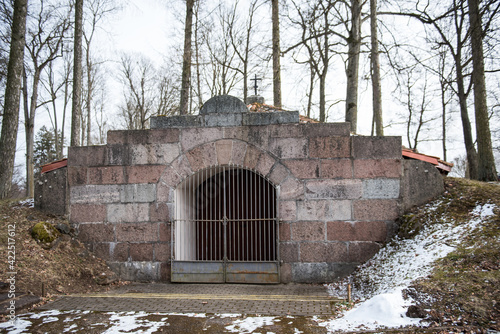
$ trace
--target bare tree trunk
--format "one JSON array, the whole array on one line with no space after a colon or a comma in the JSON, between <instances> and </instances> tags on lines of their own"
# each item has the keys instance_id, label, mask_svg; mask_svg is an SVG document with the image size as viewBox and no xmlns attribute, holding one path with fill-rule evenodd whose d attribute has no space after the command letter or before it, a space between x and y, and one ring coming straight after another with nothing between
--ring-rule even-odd
<instances>
[{"instance_id":1,"label":"bare tree trunk","mask_svg":"<svg viewBox=\"0 0 500 334\"><path fill-rule=\"evenodd\" d=\"M485 181L497 181L497 177L494 158L492 150L491 137L488 114L484 68L484 62L481 19L479 11L479 0L468 0L471 34L470 34L472 50L473 72L472 78L474 85L474 97L476 128L476 135L478 151L478 180Z\"/></svg>"},{"instance_id":2,"label":"bare tree trunk","mask_svg":"<svg viewBox=\"0 0 500 334\"><path fill-rule=\"evenodd\" d=\"M90 59L90 51L89 49L90 45L87 45L86 54L87 79L86 109L87 115L86 127L87 135L87 141L86 145L89 146L91 145L91 109L93 89L92 70L92 63ZM83 145L83 140L82 143Z\"/></svg>"},{"instance_id":3,"label":"bare tree trunk","mask_svg":"<svg viewBox=\"0 0 500 334\"><path fill-rule=\"evenodd\" d=\"M186 11L185 28L184 51L183 59L182 80L181 92L180 101L180 115L188 114L189 110L189 97L191 77L192 49L192 22L194 3L195 0L186 0Z\"/></svg>"},{"instance_id":4,"label":"bare tree trunk","mask_svg":"<svg viewBox=\"0 0 500 334\"><path fill-rule=\"evenodd\" d=\"M201 86L200 60L199 47L200 42L198 38L199 20L198 14L199 12L199 3L198 1L197 6L195 13L195 32L194 30L195 38L195 47L196 67L197 89L198 104L198 108L202 109L201 108L203 104L203 100Z\"/></svg>"},{"instance_id":5,"label":"bare tree trunk","mask_svg":"<svg viewBox=\"0 0 500 334\"><path fill-rule=\"evenodd\" d=\"M80 146L80 121L82 112L81 109L82 74L82 46L83 24L83 0L75 0L75 21L74 44L74 58L73 81L72 110L71 139L70 146Z\"/></svg>"},{"instance_id":6,"label":"bare tree trunk","mask_svg":"<svg viewBox=\"0 0 500 334\"><path fill-rule=\"evenodd\" d=\"M34 197L34 162L33 158L34 154L34 127L35 115L37 107L38 95L38 88L41 74L39 68L35 68L33 79L32 88L32 94L30 100L30 106L28 111L25 107L25 126L26 148L26 189L28 197ZM27 89L26 92L27 95Z\"/></svg>"},{"instance_id":7,"label":"bare tree trunk","mask_svg":"<svg viewBox=\"0 0 500 334\"><path fill-rule=\"evenodd\" d=\"M315 73L314 67L313 66L311 61L310 64L310 84L308 97L307 110L307 117L311 117L312 100L313 96L314 89Z\"/></svg>"},{"instance_id":8,"label":"bare tree trunk","mask_svg":"<svg viewBox=\"0 0 500 334\"><path fill-rule=\"evenodd\" d=\"M282 107L281 94L281 82L280 59L280 42L279 19L279 0L272 0L272 43L273 49L272 53L273 57L273 102L274 106L278 107Z\"/></svg>"},{"instance_id":9,"label":"bare tree trunk","mask_svg":"<svg viewBox=\"0 0 500 334\"><path fill-rule=\"evenodd\" d=\"M0 199L7 198L10 192L12 181L16 148L19 119L20 96L22 81L26 26L27 6L27 0L14 0L14 6L13 19L7 77L1 135L0 140Z\"/></svg>"},{"instance_id":10,"label":"bare tree trunk","mask_svg":"<svg viewBox=\"0 0 500 334\"><path fill-rule=\"evenodd\" d=\"M361 8L359 0L351 0L351 29L348 40L348 62L346 74L347 78L346 105L346 122L351 122L351 132L356 133L357 131L357 111L358 89L359 56L361 40L360 41L361 25Z\"/></svg>"},{"instance_id":11,"label":"bare tree trunk","mask_svg":"<svg viewBox=\"0 0 500 334\"><path fill-rule=\"evenodd\" d=\"M457 74L457 84L459 101L463 132L469 173L470 179L477 179L478 175L478 166L477 153L474 144L474 139L473 141L471 126L469 118L467 104L467 100L464 83L463 70L461 62L461 52L458 52L456 56L455 62L455 66Z\"/></svg>"},{"instance_id":12,"label":"bare tree trunk","mask_svg":"<svg viewBox=\"0 0 500 334\"><path fill-rule=\"evenodd\" d=\"M377 23L377 0L370 0L370 12L371 34L371 53L372 87L373 116L377 136L384 136L383 126L382 103L381 80L379 54L378 40Z\"/></svg>"}]
</instances>

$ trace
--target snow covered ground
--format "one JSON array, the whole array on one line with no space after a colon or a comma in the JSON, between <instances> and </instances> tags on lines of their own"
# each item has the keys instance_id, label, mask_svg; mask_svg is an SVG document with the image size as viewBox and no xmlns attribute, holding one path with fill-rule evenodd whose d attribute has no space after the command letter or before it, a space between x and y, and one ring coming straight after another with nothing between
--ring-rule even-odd
<instances>
[{"instance_id":1,"label":"snow covered ground","mask_svg":"<svg viewBox=\"0 0 500 334\"><path fill-rule=\"evenodd\" d=\"M330 332L364 329L392 328L410 325L418 325L420 319L413 319L406 316L406 311L412 300L403 300L402 291L408 287L412 281L430 274L432 269L432 263L455 249L457 242L467 233L477 228L489 217L493 215L494 204L477 205L471 213L471 219L467 222L457 226L451 221L425 227L413 239L403 240L387 245L379 253L356 272L353 277L349 277L335 284L328 285L330 295L344 297L347 290L347 284L357 282L353 286L360 285L358 289L353 290L353 298L362 301L353 309L348 311L340 318L326 321L318 320L319 325L326 327ZM427 210L434 210L442 203L438 201L428 205Z\"/></svg>"}]
</instances>

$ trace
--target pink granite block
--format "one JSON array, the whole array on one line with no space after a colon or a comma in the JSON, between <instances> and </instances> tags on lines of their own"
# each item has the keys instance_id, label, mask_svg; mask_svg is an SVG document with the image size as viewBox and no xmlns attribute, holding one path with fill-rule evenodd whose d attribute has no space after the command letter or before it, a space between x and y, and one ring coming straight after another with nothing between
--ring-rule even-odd
<instances>
[{"instance_id":1,"label":"pink granite block","mask_svg":"<svg viewBox=\"0 0 500 334\"><path fill-rule=\"evenodd\" d=\"M318 160L287 160L283 162L290 170L294 176L301 179L305 179L316 178L320 177L320 164Z\"/></svg>"},{"instance_id":2,"label":"pink granite block","mask_svg":"<svg viewBox=\"0 0 500 334\"><path fill-rule=\"evenodd\" d=\"M380 245L375 242L350 242L349 245L349 262L356 262L361 263L365 262L370 259L380 250Z\"/></svg>"},{"instance_id":3,"label":"pink granite block","mask_svg":"<svg viewBox=\"0 0 500 334\"><path fill-rule=\"evenodd\" d=\"M348 257L348 251L346 243L340 242L306 242L300 244L300 261L303 262L345 262Z\"/></svg>"},{"instance_id":4,"label":"pink granite block","mask_svg":"<svg viewBox=\"0 0 500 334\"><path fill-rule=\"evenodd\" d=\"M153 245L150 243L131 243L129 246L129 255L132 261L153 261Z\"/></svg>"},{"instance_id":5,"label":"pink granite block","mask_svg":"<svg viewBox=\"0 0 500 334\"><path fill-rule=\"evenodd\" d=\"M350 158L350 141L349 137L314 137L309 139L309 156L313 158Z\"/></svg>"},{"instance_id":6,"label":"pink granite block","mask_svg":"<svg viewBox=\"0 0 500 334\"><path fill-rule=\"evenodd\" d=\"M107 209L106 205L92 204L88 205L84 204L71 204L70 219L72 223L81 223L102 222L106 222Z\"/></svg>"},{"instance_id":7,"label":"pink granite block","mask_svg":"<svg viewBox=\"0 0 500 334\"><path fill-rule=\"evenodd\" d=\"M111 243L110 246L110 254L111 260L116 261L123 262L128 261L129 255L129 243L127 242L123 242L121 243Z\"/></svg>"},{"instance_id":8,"label":"pink granite block","mask_svg":"<svg viewBox=\"0 0 500 334\"><path fill-rule=\"evenodd\" d=\"M386 241L387 233L387 227L386 223L381 221L367 222L353 222L335 221L327 223L327 232L328 240L337 241L371 241L382 242Z\"/></svg>"},{"instance_id":9,"label":"pink granite block","mask_svg":"<svg viewBox=\"0 0 500 334\"><path fill-rule=\"evenodd\" d=\"M185 154L190 164L191 168L194 172L198 171L204 168L212 166L217 164L217 158L216 151L214 142L197 147Z\"/></svg>"},{"instance_id":10,"label":"pink granite block","mask_svg":"<svg viewBox=\"0 0 500 334\"><path fill-rule=\"evenodd\" d=\"M153 222L164 222L169 221L170 216L169 209L166 203L151 203L150 206L150 221Z\"/></svg>"},{"instance_id":11,"label":"pink granite block","mask_svg":"<svg viewBox=\"0 0 500 334\"><path fill-rule=\"evenodd\" d=\"M67 170L68 184L71 186L79 185L83 185L87 184L87 167L73 167L69 166Z\"/></svg>"},{"instance_id":12,"label":"pink granite block","mask_svg":"<svg viewBox=\"0 0 500 334\"><path fill-rule=\"evenodd\" d=\"M171 241L172 236L171 235L171 223L169 222L162 222L164 223L159 223L159 227L158 225L159 231L159 241L162 242L167 242Z\"/></svg>"},{"instance_id":13,"label":"pink granite block","mask_svg":"<svg viewBox=\"0 0 500 334\"><path fill-rule=\"evenodd\" d=\"M143 166L127 166L125 169L125 182L130 184L135 183L157 183L161 175L165 169L165 166L161 165L145 165Z\"/></svg>"},{"instance_id":14,"label":"pink granite block","mask_svg":"<svg viewBox=\"0 0 500 334\"><path fill-rule=\"evenodd\" d=\"M276 159L275 159L268 154L266 153L262 153L256 166L256 170L261 174L265 176L268 175L271 169L274 165L276 163Z\"/></svg>"},{"instance_id":15,"label":"pink granite block","mask_svg":"<svg viewBox=\"0 0 500 334\"><path fill-rule=\"evenodd\" d=\"M289 172L282 164L278 163L276 163L273 168L269 175L269 179L274 185L278 185L279 184L288 177L290 173Z\"/></svg>"},{"instance_id":16,"label":"pink granite block","mask_svg":"<svg viewBox=\"0 0 500 334\"><path fill-rule=\"evenodd\" d=\"M244 160L244 166L250 169L255 170L261 154L261 150L251 145L248 145L247 148Z\"/></svg>"},{"instance_id":17,"label":"pink granite block","mask_svg":"<svg viewBox=\"0 0 500 334\"><path fill-rule=\"evenodd\" d=\"M291 228L292 240L297 241L325 241L326 238L325 233L326 235L325 222L296 222L291 224Z\"/></svg>"},{"instance_id":18,"label":"pink granite block","mask_svg":"<svg viewBox=\"0 0 500 334\"><path fill-rule=\"evenodd\" d=\"M192 128L182 129L181 136L181 146L183 151L186 152L199 145L215 141L223 138L223 128L209 127L211 128Z\"/></svg>"},{"instance_id":19,"label":"pink granite block","mask_svg":"<svg viewBox=\"0 0 500 334\"><path fill-rule=\"evenodd\" d=\"M399 205L398 200L358 200L353 202L354 219L362 221L385 221L394 220L398 218L399 214Z\"/></svg>"},{"instance_id":20,"label":"pink granite block","mask_svg":"<svg viewBox=\"0 0 500 334\"><path fill-rule=\"evenodd\" d=\"M280 200L300 199L304 197L304 184L300 181L293 177L289 177L282 182L281 181L280 188Z\"/></svg>"},{"instance_id":21,"label":"pink granite block","mask_svg":"<svg viewBox=\"0 0 500 334\"><path fill-rule=\"evenodd\" d=\"M134 241L135 242L157 242L159 238L158 233L158 223L146 223L121 223L116 225L116 235L117 241L126 242Z\"/></svg>"},{"instance_id":22,"label":"pink granite block","mask_svg":"<svg viewBox=\"0 0 500 334\"><path fill-rule=\"evenodd\" d=\"M348 179L352 178L353 174L352 169L352 161L349 159L336 159L334 160L321 160L321 177L325 178L336 179Z\"/></svg>"},{"instance_id":23,"label":"pink granite block","mask_svg":"<svg viewBox=\"0 0 500 334\"><path fill-rule=\"evenodd\" d=\"M269 151L277 157L283 159L296 159L305 158L307 155L307 138L271 138L269 144Z\"/></svg>"},{"instance_id":24,"label":"pink granite block","mask_svg":"<svg viewBox=\"0 0 500 334\"><path fill-rule=\"evenodd\" d=\"M232 150L232 141L230 140L220 140L215 143L217 156L217 163L220 165L225 165L229 164L231 160Z\"/></svg>"},{"instance_id":25,"label":"pink granite block","mask_svg":"<svg viewBox=\"0 0 500 334\"><path fill-rule=\"evenodd\" d=\"M401 176L402 172L401 160L397 159L366 159L361 160L354 160L354 178L397 178Z\"/></svg>"},{"instance_id":26,"label":"pink granite block","mask_svg":"<svg viewBox=\"0 0 500 334\"><path fill-rule=\"evenodd\" d=\"M247 144L241 141L234 140L233 142L232 149L231 163L236 165L243 166L247 148Z\"/></svg>"},{"instance_id":27,"label":"pink granite block","mask_svg":"<svg viewBox=\"0 0 500 334\"><path fill-rule=\"evenodd\" d=\"M295 201L285 201L279 200L279 205L280 219L284 221L294 221L296 220L297 212L297 206Z\"/></svg>"},{"instance_id":28,"label":"pink granite block","mask_svg":"<svg viewBox=\"0 0 500 334\"><path fill-rule=\"evenodd\" d=\"M84 243L93 242L91 243L98 242L111 242L115 240L114 226L111 224L95 223L90 224L80 224L78 227L78 239Z\"/></svg>"},{"instance_id":29,"label":"pink granite block","mask_svg":"<svg viewBox=\"0 0 500 334\"><path fill-rule=\"evenodd\" d=\"M165 262L170 261L171 257L171 247L170 243L158 243L154 245L154 260L160 262Z\"/></svg>"},{"instance_id":30,"label":"pink granite block","mask_svg":"<svg viewBox=\"0 0 500 334\"><path fill-rule=\"evenodd\" d=\"M122 166L110 166L108 167L92 167L88 168L88 184L124 184L124 174Z\"/></svg>"},{"instance_id":31,"label":"pink granite block","mask_svg":"<svg viewBox=\"0 0 500 334\"><path fill-rule=\"evenodd\" d=\"M295 262L299 261L299 247L298 243L280 243L280 258L283 262L288 263Z\"/></svg>"}]
</instances>

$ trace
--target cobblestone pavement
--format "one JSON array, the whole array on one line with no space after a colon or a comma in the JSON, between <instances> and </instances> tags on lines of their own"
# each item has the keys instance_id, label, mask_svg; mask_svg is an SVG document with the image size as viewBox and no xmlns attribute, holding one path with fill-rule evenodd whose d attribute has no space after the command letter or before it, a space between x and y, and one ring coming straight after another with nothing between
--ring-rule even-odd
<instances>
[{"instance_id":1,"label":"cobblestone pavement","mask_svg":"<svg viewBox=\"0 0 500 334\"><path fill-rule=\"evenodd\" d=\"M332 305L339 300L328 296L326 288L321 285L289 284L269 285L215 284L183 284L133 283L107 293L63 296L56 300L41 307L41 309L105 311L134 311L157 312L198 313L211 313L215 314L228 313L269 315L280 316L292 315L297 316L332 316Z\"/></svg>"}]
</instances>

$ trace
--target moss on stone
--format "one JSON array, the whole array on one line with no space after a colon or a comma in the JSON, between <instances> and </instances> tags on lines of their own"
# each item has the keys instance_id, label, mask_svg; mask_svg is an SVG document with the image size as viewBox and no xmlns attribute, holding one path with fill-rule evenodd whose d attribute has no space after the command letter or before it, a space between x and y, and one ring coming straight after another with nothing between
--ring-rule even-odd
<instances>
[{"instance_id":1,"label":"moss on stone","mask_svg":"<svg viewBox=\"0 0 500 334\"><path fill-rule=\"evenodd\" d=\"M46 245L50 245L60 236L60 232L51 224L46 222L38 222L31 230L31 234L34 239Z\"/></svg>"}]
</instances>

